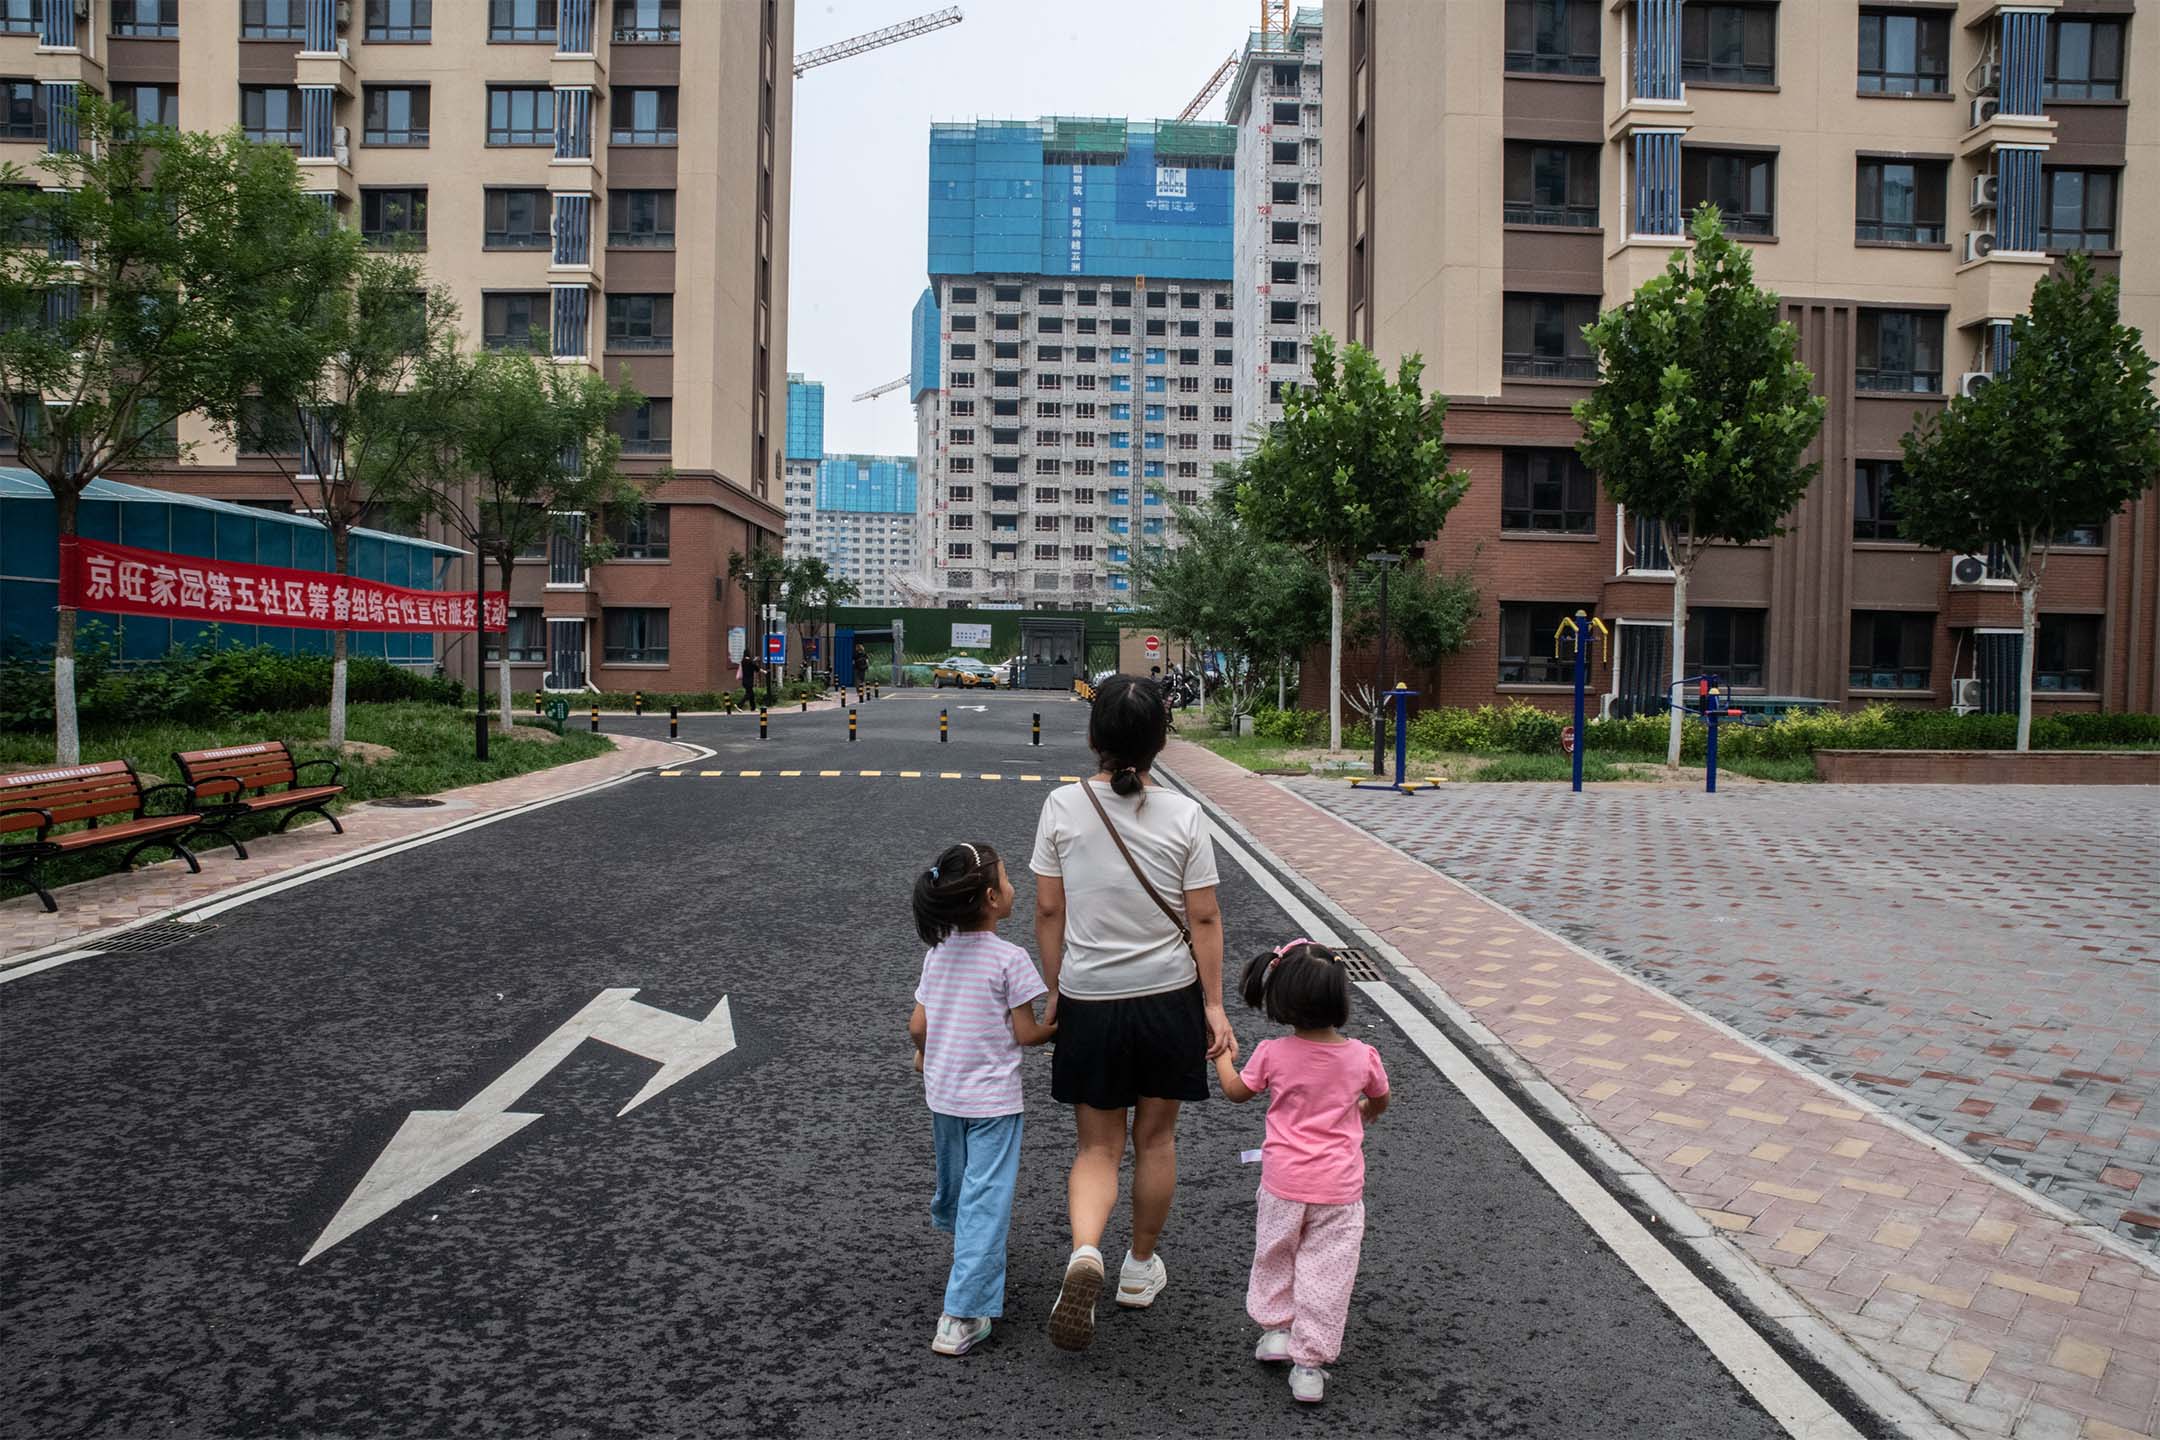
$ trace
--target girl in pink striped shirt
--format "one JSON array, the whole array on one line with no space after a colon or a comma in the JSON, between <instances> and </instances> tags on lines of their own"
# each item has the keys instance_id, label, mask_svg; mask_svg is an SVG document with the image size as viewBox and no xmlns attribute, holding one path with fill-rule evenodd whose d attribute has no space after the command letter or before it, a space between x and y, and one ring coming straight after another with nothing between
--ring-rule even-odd
<instances>
[{"instance_id":1,"label":"girl in pink striped shirt","mask_svg":"<svg viewBox=\"0 0 2160 1440\"><path fill-rule=\"evenodd\" d=\"M928 946L909 1026L934 1123L936 1186L931 1206L933 1223L954 1237L954 1256L932 1350L959 1356L989 1335L992 1319L1002 1314L1007 1242L1022 1136L1021 1046L1042 1044L1054 1036L1056 1026L1037 1023L1032 1003L1047 990L1027 952L996 937L996 925L1012 913L1014 892L998 854L986 843L952 845L915 881L913 907L918 932Z\"/></svg>"}]
</instances>

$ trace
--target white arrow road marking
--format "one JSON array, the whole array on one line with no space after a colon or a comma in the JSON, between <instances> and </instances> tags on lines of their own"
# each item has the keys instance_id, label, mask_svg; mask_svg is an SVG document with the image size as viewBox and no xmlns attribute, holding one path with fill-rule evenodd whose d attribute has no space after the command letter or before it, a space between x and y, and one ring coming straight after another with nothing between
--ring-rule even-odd
<instances>
[{"instance_id":1,"label":"white arrow road marking","mask_svg":"<svg viewBox=\"0 0 2160 1440\"><path fill-rule=\"evenodd\" d=\"M457 1111L412 1111L300 1263L308 1261L408 1201L538 1119L539 1113L513 1112L510 1107L589 1038L659 1063L660 1068L618 1114L623 1116L736 1047L728 999L724 996L703 1021L635 1002L636 988L604 990Z\"/></svg>"},{"instance_id":2,"label":"white arrow road marking","mask_svg":"<svg viewBox=\"0 0 2160 1440\"><path fill-rule=\"evenodd\" d=\"M950 708L966 711L971 711L977 713L987 713L987 705L958 705Z\"/></svg>"}]
</instances>

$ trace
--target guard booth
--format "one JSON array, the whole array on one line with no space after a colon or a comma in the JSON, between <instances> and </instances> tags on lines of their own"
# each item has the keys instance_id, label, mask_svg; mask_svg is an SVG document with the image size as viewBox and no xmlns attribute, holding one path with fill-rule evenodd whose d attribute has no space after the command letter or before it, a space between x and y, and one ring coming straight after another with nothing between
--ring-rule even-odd
<instances>
[{"instance_id":1,"label":"guard booth","mask_svg":"<svg viewBox=\"0 0 2160 1440\"><path fill-rule=\"evenodd\" d=\"M856 673L855 654L859 646L865 653L865 659L873 664L880 659L888 660L891 677L889 683L898 688L907 685L904 657L905 624L896 617L889 626L871 628L840 626L835 631L833 669L837 683L844 687L860 687L865 679Z\"/></svg>"},{"instance_id":2,"label":"guard booth","mask_svg":"<svg viewBox=\"0 0 2160 1440\"><path fill-rule=\"evenodd\" d=\"M1085 617L1062 618L1048 614L1025 616L1020 620L1020 647L1015 671L1014 688L1065 691L1085 672L1087 644Z\"/></svg>"}]
</instances>

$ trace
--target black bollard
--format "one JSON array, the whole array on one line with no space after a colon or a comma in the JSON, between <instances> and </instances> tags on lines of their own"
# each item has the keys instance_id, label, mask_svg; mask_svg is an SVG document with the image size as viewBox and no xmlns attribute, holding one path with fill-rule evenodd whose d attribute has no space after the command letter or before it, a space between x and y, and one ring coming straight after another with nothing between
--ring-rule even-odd
<instances>
[{"instance_id":1,"label":"black bollard","mask_svg":"<svg viewBox=\"0 0 2160 1440\"><path fill-rule=\"evenodd\" d=\"M849 739L850 743L856 742L858 733L858 723L856 710L852 708L849 711Z\"/></svg>"},{"instance_id":2,"label":"black bollard","mask_svg":"<svg viewBox=\"0 0 2160 1440\"><path fill-rule=\"evenodd\" d=\"M948 743L949 718L946 709L941 709L939 724L939 739L941 744Z\"/></svg>"},{"instance_id":3,"label":"black bollard","mask_svg":"<svg viewBox=\"0 0 2160 1440\"><path fill-rule=\"evenodd\" d=\"M1032 730L1031 745L1038 748L1041 743L1041 721L1040 712L1035 712L1032 718Z\"/></svg>"},{"instance_id":4,"label":"black bollard","mask_svg":"<svg viewBox=\"0 0 2160 1440\"><path fill-rule=\"evenodd\" d=\"M643 696L641 690L636 690L633 696L633 714L642 717Z\"/></svg>"},{"instance_id":5,"label":"black bollard","mask_svg":"<svg viewBox=\"0 0 2160 1440\"><path fill-rule=\"evenodd\" d=\"M679 705L671 705L669 714L670 722L669 734L671 739L679 738Z\"/></svg>"},{"instance_id":6,"label":"black bollard","mask_svg":"<svg viewBox=\"0 0 2160 1440\"><path fill-rule=\"evenodd\" d=\"M591 733L600 733L600 706L595 702L590 708L590 725Z\"/></svg>"},{"instance_id":7,"label":"black bollard","mask_svg":"<svg viewBox=\"0 0 2160 1440\"><path fill-rule=\"evenodd\" d=\"M768 739L768 713L766 707L759 707L759 736L761 740Z\"/></svg>"}]
</instances>

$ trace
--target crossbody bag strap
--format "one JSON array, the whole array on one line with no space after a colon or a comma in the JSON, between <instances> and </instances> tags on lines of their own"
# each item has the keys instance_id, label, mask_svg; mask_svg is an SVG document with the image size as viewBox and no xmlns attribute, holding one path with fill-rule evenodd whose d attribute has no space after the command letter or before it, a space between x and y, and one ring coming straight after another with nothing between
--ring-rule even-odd
<instances>
[{"instance_id":1,"label":"crossbody bag strap","mask_svg":"<svg viewBox=\"0 0 2160 1440\"><path fill-rule=\"evenodd\" d=\"M1095 792L1092 781L1082 780L1081 785L1122 857L1151 900L1174 925L1182 941L1191 948L1191 936L1184 919L1169 905L1143 872Z\"/></svg>"}]
</instances>

